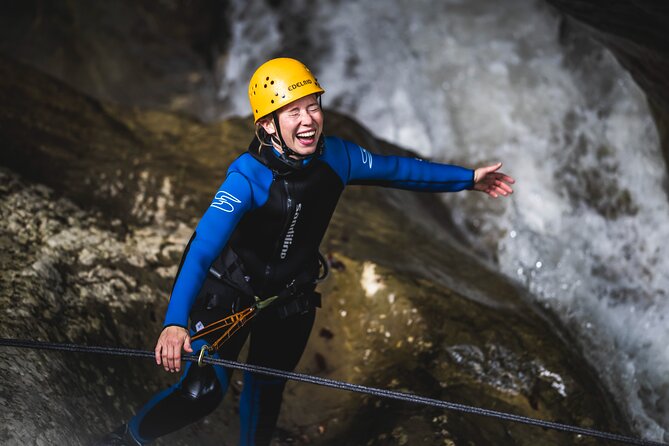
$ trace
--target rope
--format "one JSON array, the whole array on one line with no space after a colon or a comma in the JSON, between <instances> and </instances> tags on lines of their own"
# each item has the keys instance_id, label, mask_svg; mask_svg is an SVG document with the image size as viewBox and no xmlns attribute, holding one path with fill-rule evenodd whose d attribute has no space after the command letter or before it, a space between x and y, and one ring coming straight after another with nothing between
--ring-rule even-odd
<instances>
[{"instance_id":1,"label":"rope","mask_svg":"<svg viewBox=\"0 0 669 446\"><path fill-rule=\"evenodd\" d=\"M338 389L445 409L529 425L633 445L646 446L669 446L668 444L657 442L591 429L502 412L429 398L407 393L349 383L293 372L284 371L233 361L209 357L204 357L203 363L227 367L261 374ZM140 358L156 358L153 352L123 348L95 346L61 343L54 343L30 340L0 338L0 346L85 353L92 353ZM198 357L186 354L182 359L189 362L198 362Z\"/></svg>"}]
</instances>

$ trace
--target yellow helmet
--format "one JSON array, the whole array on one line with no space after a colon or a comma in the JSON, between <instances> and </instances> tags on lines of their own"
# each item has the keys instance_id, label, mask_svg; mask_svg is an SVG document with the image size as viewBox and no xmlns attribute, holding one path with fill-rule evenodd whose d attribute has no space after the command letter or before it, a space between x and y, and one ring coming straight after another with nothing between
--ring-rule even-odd
<instances>
[{"instance_id":1,"label":"yellow helmet","mask_svg":"<svg viewBox=\"0 0 669 446\"><path fill-rule=\"evenodd\" d=\"M250 80L248 93L251 107L254 115L254 122L287 104L311 94L320 94L325 93L311 72L303 63L291 58L276 58L266 62L257 69Z\"/></svg>"}]
</instances>

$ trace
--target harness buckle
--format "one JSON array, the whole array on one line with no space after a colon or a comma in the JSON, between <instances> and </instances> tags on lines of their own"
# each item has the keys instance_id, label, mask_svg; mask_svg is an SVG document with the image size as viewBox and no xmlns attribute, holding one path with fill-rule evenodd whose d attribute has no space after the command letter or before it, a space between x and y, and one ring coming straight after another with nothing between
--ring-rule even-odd
<instances>
[{"instance_id":1,"label":"harness buckle","mask_svg":"<svg viewBox=\"0 0 669 446\"><path fill-rule=\"evenodd\" d=\"M255 302L254 306L259 310L261 310L268 306L272 303L277 299L279 298L279 294L265 299L261 299L257 296L254 297L255 301Z\"/></svg>"}]
</instances>

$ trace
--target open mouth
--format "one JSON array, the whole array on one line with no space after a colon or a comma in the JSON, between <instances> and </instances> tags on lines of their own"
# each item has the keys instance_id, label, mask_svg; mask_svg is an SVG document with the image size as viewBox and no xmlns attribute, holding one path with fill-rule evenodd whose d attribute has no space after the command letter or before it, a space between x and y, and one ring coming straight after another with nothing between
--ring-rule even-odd
<instances>
[{"instance_id":1,"label":"open mouth","mask_svg":"<svg viewBox=\"0 0 669 446\"><path fill-rule=\"evenodd\" d=\"M303 132L296 134L296 136L297 140L303 145L307 146L313 144L315 141L316 131L312 130L310 131Z\"/></svg>"}]
</instances>

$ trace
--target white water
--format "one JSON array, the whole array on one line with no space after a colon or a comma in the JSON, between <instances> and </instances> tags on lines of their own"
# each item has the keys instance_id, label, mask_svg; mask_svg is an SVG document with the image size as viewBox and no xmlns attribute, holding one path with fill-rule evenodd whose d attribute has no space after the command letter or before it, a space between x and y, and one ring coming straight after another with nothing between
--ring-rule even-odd
<instances>
[{"instance_id":1,"label":"white water","mask_svg":"<svg viewBox=\"0 0 669 446\"><path fill-rule=\"evenodd\" d=\"M503 203L472 194L453 194L446 197L460 226L482 251L493 250L503 272L525 284L535 299L563 320L637 429L647 439L669 441L669 326L666 322L669 257L668 199L661 184L666 180L666 167L660 153L658 137L642 93L606 50L571 33L559 43L559 17L540 1L518 0L499 2L492 0L442 1L413 0L325 2L283 1L282 12L241 0L232 3L233 38L222 77L221 98L228 103L230 114L248 115L246 81L261 62L275 56L294 56L308 63L326 90L324 105L356 117L377 136L436 159L471 166L502 159L505 170L517 178L516 193ZM295 14L288 20L279 14Z\"/></svg>"}]
</instances>

